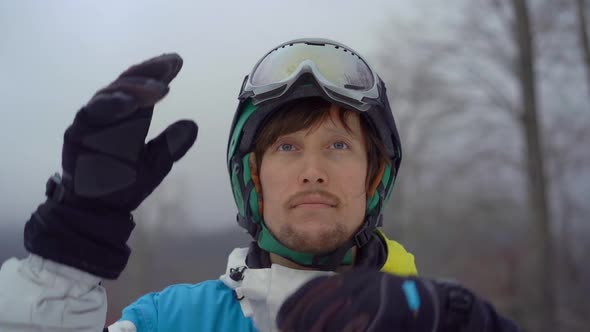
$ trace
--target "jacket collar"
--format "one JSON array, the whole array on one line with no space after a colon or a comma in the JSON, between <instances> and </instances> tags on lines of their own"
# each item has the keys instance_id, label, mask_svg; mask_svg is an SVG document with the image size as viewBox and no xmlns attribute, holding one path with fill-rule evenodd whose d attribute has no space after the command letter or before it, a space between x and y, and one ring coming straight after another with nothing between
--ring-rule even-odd
<instances>
[{"instance_id":1,"label":"jacket collar","mask_svg":"<svg viewBox=\"0 0 590 332\"><path fill-rule=\"evenodd\" d=\"M316 277L336 274L334 272L301 270L289 268L276 264L271 264L269 254L260 249L254 241L249 248L238 248L233 250L229 257L225 273L219 278L225 285L234 290L236 298L239 302L245 317L252 317L255 325L260 331L276 331L275 319L279 309L285 299L306 282ZM378 269L384 272L406 276L417 274L413 255L405 250L403 246L395 241L389 239L380 231L375 231L369 243L359 250L355 264L355 268L368 268Z\"/></svg>"}]
</instances>

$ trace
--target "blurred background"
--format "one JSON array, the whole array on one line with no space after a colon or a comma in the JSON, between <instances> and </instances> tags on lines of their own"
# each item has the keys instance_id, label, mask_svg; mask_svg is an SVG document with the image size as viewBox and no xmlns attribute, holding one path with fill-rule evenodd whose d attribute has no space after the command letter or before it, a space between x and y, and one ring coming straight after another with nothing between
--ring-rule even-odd
<instances>
[{"instance_id":1,"label":"blurred background","mask_svg":"<svg viewBox=\"0 0 590 332\"><path fill-rule=\"evenodd\" d=\"M172 84L169 96L157 106L150 135L154 136L178 118L192 118L201 126L197 143L135 215L137 225L130 242L134 252L120 280L106 282L109 296L108 324L118 319L121 309L141 295L177 283L194 283L222 275L231 248L247 246L249 239L235 223L236 211L225 166L225 145L242 79L266 51L285 40L308 36L331 38L348 45L364 55L387 83L404 150L403 164L384 220L384 230L414 253L422 276L455 279L492 301L501 312L519 322L528 331L590 331L590 92L590 4L585 0L531 0L297 1L70 1L1 1L0 10L0 261L13 256L23 257L22 227L43 196L47 176L60 169L62 135L75 113L97 89L109 83L129 65L164 52L177 52L185 59L184 68Z\"/></svg>"}]
</instances>

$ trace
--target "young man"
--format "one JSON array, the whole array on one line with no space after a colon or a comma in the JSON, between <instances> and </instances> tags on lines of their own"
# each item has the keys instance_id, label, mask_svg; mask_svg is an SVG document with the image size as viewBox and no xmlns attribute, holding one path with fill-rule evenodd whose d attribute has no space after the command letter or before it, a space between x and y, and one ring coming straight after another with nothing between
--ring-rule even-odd
<instances>
[{"instance_id":1,"label":"young man","mask_svg":"<svg viewBox=\"0 0 590 332\"><path fill-rule=\"evenodd\" d=\"M221 278L192 285L174 285L158 293L145 295L124 310L120 321L105 329L109 331L343 331L516 331L517 327L495 313L492 307L461 286L417 278L414 257L380 231L383 207L392 190L401 160L401 146L382 80L356 52L330 40L308 39L291 41L274 48L261 59L243 83L227 149L227 163L238 212L238 223L254 237L249 248L235 249L229 257L226 272ZM100 284L101 278L116 279L126 265L130 250L125 244L134 226L131 213L160 183L175 162L184 155L196 140L197 125L185 119L172 125L156 138L144 145L155 103L167 94L169 84L183 66L180 56L169 53L130 68L111 84L97 93L78 113L65 134L62 158L63 174L51 178L47 186L47 201L40 205L25 226L25 246L31 254L27 259L6 261L0 271L0 331L100 331L106 315L106 295Z\"/></svg>"}]
</instances>

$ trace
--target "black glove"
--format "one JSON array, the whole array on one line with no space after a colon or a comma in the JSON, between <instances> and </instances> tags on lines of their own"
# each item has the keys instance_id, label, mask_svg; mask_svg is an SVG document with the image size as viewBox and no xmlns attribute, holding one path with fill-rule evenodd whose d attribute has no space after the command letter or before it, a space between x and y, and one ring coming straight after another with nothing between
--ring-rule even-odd
<instances>
[{"instance_id":1,"label":"black glove","mask_svg":"<svg viewBox=\"0 0 590 332\"><path fill-rule=\"evenodd\" d=\"M438 300L433 299L434 294L425 288L419 280L413 279L406 279L375 271L356 271L334 276L316 278L307 283L288 298L282 306L277 317L277 324L280 330L285 332L302 331L391 331L397 332L424 331L433 331L437 311L433 304Z\"/></svg>"},{"instance_id":2,"label":"black glove","mask_svg":"<svg viewBox=\"0 0 590 332\"><path fill-rule=\"evenodd\" d=\"M168 85L182 67L182 59L176 54L165 54L129 68L112 83L96 93L89 103L77 113L73 123L65 132L62 154L63 176L50 179L47 186L48 201L40 205L25 226L25 245L28 251L58 262L69 265L105 278L116 278L125 267L131 250L126 244L134 225L131 213L161 182L171 169L173 163L181 158L195 142L198 130L196 123L188 120L179 121L171 125L161 134L146 144L145 139L151 122L154 104L163 98L169 91Z\"/></svg>"},{"instance_id":3,"label":"black glove","mask_svg":"<svg viewBox=\"0 0 590 332\"><path fill-rule=\"evenodd\" d=\"M488 305L480 301L469 291L456 284L434 282L418 278L404 278L376 271L356 271L340 275L316 278L305 284L284 302L277 317L277 325L282 332L305 331L381 331L404 332L444 332L475 331L479 332L506 331L518 331L513 324L498 317Z\"/></svg>"}]
</instances>

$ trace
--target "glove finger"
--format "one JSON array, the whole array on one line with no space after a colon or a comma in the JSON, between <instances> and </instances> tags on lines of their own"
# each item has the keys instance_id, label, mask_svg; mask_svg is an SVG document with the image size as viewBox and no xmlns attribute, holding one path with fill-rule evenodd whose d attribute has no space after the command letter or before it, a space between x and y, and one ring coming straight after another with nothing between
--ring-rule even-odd
<instances>
[{"instance_id":1,"label":"glove finger","mask_svg":"<svg viewBox=\"0 0 590 332\"><path fill-rule=\"evenodd\" d=\"M330 327L333 331L352 332L368 331L371 323L371 318L369 314L362 312L359 313L355 312L352 317L345 320L341 318L339 321L341 325L335 327L334 325ZM379 326L379 328L370 329L374 331L392 330L390 326ZM339 314L341 317L345 316L344 312Z\"/></svg>"},{"instance_id":2,"label":"glove finger","mask_svg":"<svg viewBox=\"0 0 590 332\"><path fill-rule=\"evenodd\" d=\"M340 286L339 280L333 280L337 277L329 277L325 276L316 278L306 283L290 296L285 301L281 307L277 316L277 324L281 329L292 330L300 330L301 324L311 323L304 318L310 316L315 304L323 305L327 297L337 291Z\"/></svg>"},{"instance_id":3,"label":"glove finger","mask_svg":"<svg viewBox=\"0 0 590 332\"><path fill-rule=\"evenodd\" d=\"M121 91L116 91L109 93L105 92L95 95L87 105L82 110L85 114L85 119L89 124L101 126L108 125L128 117L137 109L138 105L136 99L129 95Z\"/></svg>"},{"instance_id":4,"label":"glove finger","mask_svg":"<svg viewBox=\"0 0 590 332\"><path fill-rule=\"evenodd\" d=\"M141 107L153 106L157 102L167 95L169 91L168 84L151 78L135 76L137 77L123 77L116 80L104 88L98 91L97 94L122 92L136 99L138 106Z\"/></svg>"},{"instance_id":5,"label":"glove finger","mask_svg":"<svg viewBox=\"0 0 590 332\"><path fill-rule=\"evenodd\" d=\"M322 307L311 311L301 319L306 321L303 327L298 329L300 331L343 331L340 327L336 328L335 324L338 320L337 317L344 314L347 308L351 307L351 300L347 298L337 298L328 303L322 304ZM309 326L313 326L310 329Z\"/></svg>"},{"instance_id":6,"label":"glove finger","mask_svg":"<svg viewBox=\"0 0 590 332\"><path fill-rule=\"evenodd\" d=\"M182 59L176 54L167 54L153 58L142 63L131 67L121 74L118 79L106 87L98 91L83 110L88 115L88 119L91 124L100 125L106 125L128 117L138 108L151 106L164 97L169 91L168 83L176 76L182 66Z\"/></svg>"},{"instance_id":7,"label":"glove finger","mask_svg":"<svg viewBox=\"0 0 590 332\"><path fill-rule=\"evenodd\" d=\"M119 79L112 83L108 86L98 91L95 95L81 111L82 115L76 118L76 121L85 121L92 126L106 126L130 117L138 110L143 109L151 109L154 104L161 99L168 93L169 89L164 83L146 78L135 77ZM144 113L142 117L149 117Z\"/></svg>"},{"instance_id":8,"label":"glove finger","mask_svg":"<svg viewBox=\"0 0 590 332\"><path fill-rule=\"evenodd\" d=\"M168 84L174 79L182 67L183 61L179 55L175 53L171 53L167 54L164 54L147 60L139 64L137 64L129 68L120 75L120 77L140 76L154 79Z\"/></svg>"},{"instance_id":9,"label":"glove finger","mask_svg":"<svg viewBox=\"0 0 590 332\"><path fill-rule=\"evenodd\" d=\"M342 311L350 307L350 299L343 299L335 299L326 304L322 304L322 310L316 310L312 312L307 311L301 312L301 310L292 312L288 317L284 317L280 320L277 320L277 325L280 330L284 332L293 332L297 331L308 332L335 331L341 331L334 328L334 316L342 313Z\"/></svg>"},{"instance_id":10,"label":"glove finger","mask_svg":"<svg viewBox=\"0 0 590 332\"><path fill-rule=\"evenodd\" d=\"M132 203L130 202L128 208L133 210L148 196L152 193L154 189L158 186L171 170L173 163L181 158L195 142L197 136L198 128L195 122L188 120L181 120L171 125L155 138L150 141L146 146L142 157L143 159L138 178L138 183L142 184L141 192Z\"/></svg>"},{"instance_id":11,"label":"glove finger","mask_svg":"<svg viewBox=\"0 0 590 332\"><path fill-rule=\"evenodd\" d=\"M196 123L190 120L181 120L169 126L164 132L169 152L172 159L175 162L182 158L195 142L198 134L198 127Z\"/></svg>"},{"instance_id":12,"label":"glove finger","mask_svg":"<svg viewBox=\"0 0 590 332\"><path fill-rule=\"evenodd\" d=\"M173 163L181 158L195 142L197 136L198 128L195 122L188 120L181 120L169 126L159 135L148 143L146 147L145 162L152 172L156 179L162 180L167 174L171 168Z\"/></svg>"}]
</instances>

